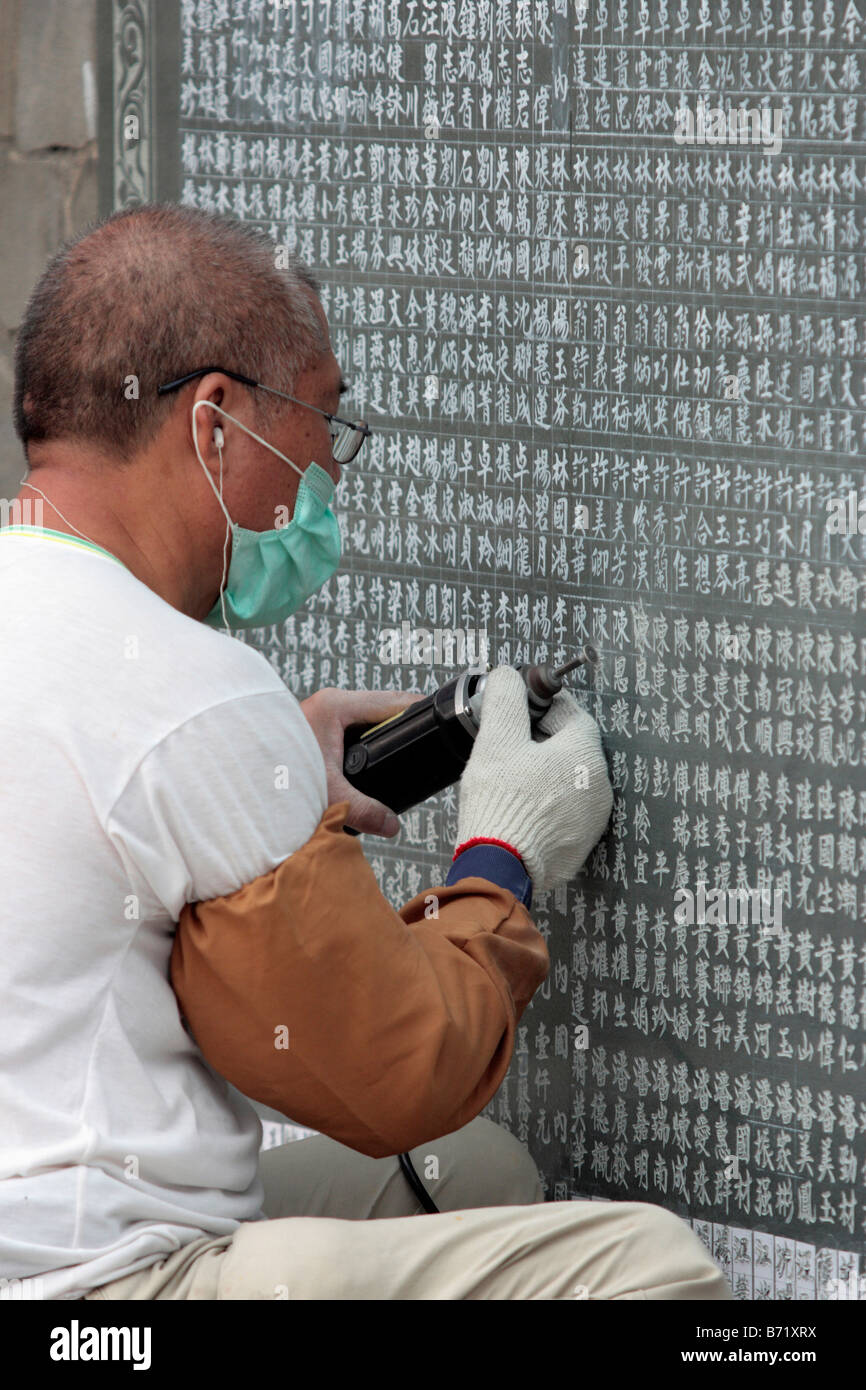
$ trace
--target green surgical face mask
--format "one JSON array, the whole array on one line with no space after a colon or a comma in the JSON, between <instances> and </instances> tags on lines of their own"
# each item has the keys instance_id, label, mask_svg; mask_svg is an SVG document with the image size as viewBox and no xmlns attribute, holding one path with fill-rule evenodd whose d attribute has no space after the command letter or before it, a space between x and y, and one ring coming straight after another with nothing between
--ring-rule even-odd
<instances>
[{"instance_id":1,"label":"green surgical face mask","mask_svg":"<svg viewBox=\"0 0 866 1390\"><path fill-rule=\"evenodd\" d=\"M198 401L193 408L193 437L197 456L227 520L226 548L231 535L231 558L227 575L224 567L219 599L204 621L209 625L235 630L273 625L291 615L337 571L341 555L340 526L329 504L335 492L334 478L313 461L304 471L274 447L221 408L207 401ZM284 527L258 533L239 526L231 520L222 498L222 449L218 444L220 459L220 488L216 487L198 449L195 412L203 406L219 412L301 474L291 521Z\"/></svg>"}]
</instances>

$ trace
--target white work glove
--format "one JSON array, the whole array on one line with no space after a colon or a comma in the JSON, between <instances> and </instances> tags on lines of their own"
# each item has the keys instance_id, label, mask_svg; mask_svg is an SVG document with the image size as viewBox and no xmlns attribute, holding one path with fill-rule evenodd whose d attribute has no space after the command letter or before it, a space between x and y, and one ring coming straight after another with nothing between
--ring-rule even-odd
<instances>
[{"instance_id":1,"label":"white work glove","mask_svg":"<svg viewBox=\"0 0 866 1390\"><path fill-rule=\"evenodd\" d=\"M457 845L478 836L506 841L520 854L536 889L551 889L573 878L603 833L613 805L613 795L597 723L568 690L561 690L536 728L550 737L538 742L533 740L525 684L518 670L502 665L488 673L483 692L480 724L473 750L460 780Z\"/></svg>"}]
</instances>

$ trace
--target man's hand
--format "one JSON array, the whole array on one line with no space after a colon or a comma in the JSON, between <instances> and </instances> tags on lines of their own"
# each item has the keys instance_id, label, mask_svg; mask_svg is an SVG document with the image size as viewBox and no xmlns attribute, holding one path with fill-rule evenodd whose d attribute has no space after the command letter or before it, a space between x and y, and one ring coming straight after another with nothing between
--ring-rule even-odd
<instances>
[{"instance_id":1,"label":"man's hand","mask_svg":"<svg viewBox=\"0 0 866 1390\"><path fill-rule=\"evenodd\" d=\"M373 724L393 716L425 696L419 693L392 691L349 691L327 686L300 703L300 707L311 727L322 751L327 775L328 805L347 799L350 804L346 823L361 831L388 837L396 835L400 827L398 817L380 802L365 796L347 782L343 775L345 729L352 724Z\"/></svg>"},{"instance_id":2,"label":"man's hand","mask_svg":"<svg viewBox=\"0 0 866 1390\"><path fill-rule=\"evenodd\" d=\"M458 845L476 837L497 839L512 846L522 859L535 889L553 889L571 880L584 864L607 826L614 798L597 723L567 687L559 691L537 726L546 737L541 743L532 739L526 687L519 672L507 665L493 668L484 687L479 731L460 781L457 833Z\"/></svg>"}]
</instances>

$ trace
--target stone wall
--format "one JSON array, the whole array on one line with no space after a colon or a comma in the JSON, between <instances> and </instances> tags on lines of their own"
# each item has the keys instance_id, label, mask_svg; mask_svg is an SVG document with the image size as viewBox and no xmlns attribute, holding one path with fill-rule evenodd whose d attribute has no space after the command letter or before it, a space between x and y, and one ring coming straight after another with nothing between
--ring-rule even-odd
<instances>
[{"instance_id":1,"label":"stone wall","mask_svg":"<svg viewBox=\"0 0 866 1390\"><path fill-rule=\"evenodd\" d=\"M14 432L11 413L15 335L28 297L48 258L63 240L97 216L96 83L96 0L0 0L0 498L14 498L25 466L21 447Z\"/></svg>"}]
</instances>

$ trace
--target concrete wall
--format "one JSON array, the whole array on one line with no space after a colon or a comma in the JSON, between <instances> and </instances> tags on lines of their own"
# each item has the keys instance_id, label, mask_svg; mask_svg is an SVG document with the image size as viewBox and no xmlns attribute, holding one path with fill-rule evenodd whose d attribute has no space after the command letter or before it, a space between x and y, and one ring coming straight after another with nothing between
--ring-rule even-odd
<instances>
[{"instance_id":1,"label":"concrete wall","mask_svg":"<svg viewBox=\"0 0 866 1390\"><path fill-rule=\"evenodd\" d=\"M62 241L97 216L96 83L96 0L0 0L0 497L13 498L25 466L21 447L14 432L11 414L14 338L28 297L48 258Z\"/></svg>"}]
</instances>

